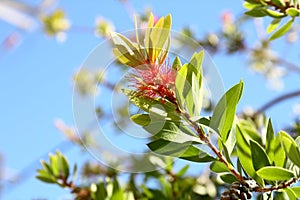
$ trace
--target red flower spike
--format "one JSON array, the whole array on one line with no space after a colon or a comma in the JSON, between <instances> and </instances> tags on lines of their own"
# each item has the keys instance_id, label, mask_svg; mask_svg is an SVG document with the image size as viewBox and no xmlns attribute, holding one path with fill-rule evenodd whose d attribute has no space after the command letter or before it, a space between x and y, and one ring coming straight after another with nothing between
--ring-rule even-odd
<instances>
[{"instance_id":1,"label":"red flower spike","mask_svg":"<svg viewBox=\"0 0 300 200\"><path fill-rule=\"evenodd\" d=\"M145 64L139 67L134 69L135 71L130 78L131 86L135 87L139 93L143 96L151 98L160 98L163 100L167 100L171 102L176 104L175 91L175 83L176 73L169 64L165 62L165 63L161 65L157 64Z\"/></svg>"}]
</instances>

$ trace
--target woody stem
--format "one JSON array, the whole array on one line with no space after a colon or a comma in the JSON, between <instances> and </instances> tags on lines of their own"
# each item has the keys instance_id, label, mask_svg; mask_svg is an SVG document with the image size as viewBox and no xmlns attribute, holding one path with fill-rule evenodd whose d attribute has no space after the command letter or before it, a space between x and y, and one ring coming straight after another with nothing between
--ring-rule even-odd
<instances>
[{"instance_id":1,"label":"woody stem","mask_svg":"<svg viewBox=\"0 0 300 200\"><path fill-rule=\"evenodd\" d=\"M183 113L181 112L184 117L196 131L200 140L206 143L209 147L215 154L218 158L220 162L224 163L230 171L239 181L243 181L244 179L240 173L229 163L223 155L221 151L210 141L209 137L206 136L203 130L197 123L192 120L188 113L183 112Z\"/></svg>"}]
</instances>

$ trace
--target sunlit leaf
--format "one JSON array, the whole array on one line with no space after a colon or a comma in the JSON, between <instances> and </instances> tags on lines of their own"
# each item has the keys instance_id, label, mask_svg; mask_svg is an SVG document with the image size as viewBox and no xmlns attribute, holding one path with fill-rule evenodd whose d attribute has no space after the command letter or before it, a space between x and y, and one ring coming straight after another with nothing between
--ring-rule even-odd
<instances>
[{"instance_id":1,"label":"sunlit leaf","mask_svg":"<svg viewBox=\"0 0 300 200\"><path fill-rule=\"evenodd\" d=\"M37 174L36 178L44 182L49 183L57 183L57 179L51 174L50 174L47 172L43 170L38 170L37 173L38 171L38 176Z\"/></svg>"},{"instance_id":2,"label":"sunlit leaf","mask_svg":"<svg viewBox=\"0 0 300 200\"><path fill-rule=\"evenodd\" d=\"M265 9L265 11L267 14L268 15L274 18L281 18L287 15L283 14L285 13L280 12L270 9Z\"/></svg>"},{"instance_id":3,"label":"sunlit leaf","mask_svg":"<svg viewBox=\"0 0 300 200\"><path fill-rule=\"evenodd\" d=\"M224 143L226 142L229 133L232 127L235 115L236 108L242 94L243 88L243 83L241 80L241 82L230 89L224 95L217 104L213 112L212 119L211 117L210 127L217 131L220 135Z\"/></svg>"},{"instance_id":4,"label":"sunlit leaf","mask_svg":"<svg viewBox=\"0 0 300 200\"><path fill-rule=\"evenodd\" d=\"M177 72L178 71L181 69L182 65L179 57L177 55L173 62L172 67L173 70Z\"/></svg>"},{"instance_id":5,"label":"sunlit leaf","mask_svg":"<svg viewBox=\"0 0 300 200\"><path fill-rule=\"evenodd\" d=\"M288 187L289 188L285 188L284 191L285 192L286 192L290 200L291 199L297 199L297 195L296 194L292 189Z\"/></svg>"},{"instance_id":6,"label":"sunlit leaf","mask_svg":"<svg viewBox=\"0 0 300 200\"><path fill-rule=\"evenodd\" d=\"M184 167L179 170L176 174L177 177L181 177L182 176L186 173L190 166L191 165L185 165Z\"/></svg>"},{"instance_id":7,"label":"sunlit leaf","mask_svg":"<svg viewBox=\"0 0 300 200\"><path fill-rule=\"evenodd\" d=\"M281 141L283 147L286 153L288 158L296 165L299 167L300 167L300 154L299 149L296 143L292 137L290 135L283 131L281 131L277 134L279 134Z\"/></svg>"},{"instance_id":8,"label":"sunlit leaf","mask_svg":"<svg viewBox=\"0 0 300 200\"><path fill-rule=\"evenodd\" d=\"M294 176L293 172L289 170L284 168L271 166L266 166L268 167L264 167L258 170L257 173L260 177L267 180L278 181L283 181L288 180L294 177Z\"/></svg>"},{"instance_id":9,"label":"sunlit leaf","mask_svg":"<svg viewBox=\"0 0 300 200\"><path fill-rule=\"evenodd\" d=\"M179 107L183 112L187 111L191 117L195 116L199 116L202 105L202 100L203 96L202 91L202 65L204 54L203 50L198 53L194 53L192 57L189 62L183 65L178 72L176 77L175 86L176 98L178 102Z\"/></svg>"},{"instance_id":10,"label":"sunlit leaf","mask_svg":"<svg viewBox=\"0 0 300 200\"><path fill-rule=\"evenodd\" d=\"M60 174L59 169L59 161L57 156L52 154L49 155L50 162L50 166L53 172L53 174L55 177L59 177Z\"/></svg>"},{"instance_id":11,"label":"sunlit leaf","mask_svg":"<svg viewBox=\"0 0 300 200\"><path fill-rule=\"evenodd\" d=\"M297 198L300 198L300 186L294 186L290 188L292 191L293 189L293 191L296 195Z\"/></svg>"},{"instance_id":12,"label":"sunlit leaf","mask_svg":"<svg viewBox=\"0 0 300 200\"><path fill-rule=\"evenodd\" d=\"M271 164L279 167L283 167L286 159L285 152L281 144L281 140L279 135L278 135L275 137L273 128L271 120L269 120L267 128L266 141L266 146L265 150L269 158Z\"/></svg>"},{"instance_id":13,"label":"sunlit leaf","mask_svg":"<svg viewBox=\"0 0 300 200\"><path fill-rule=\"evenodd\" d=\"M281 21L281 19L275 18L275 20L274 18L268 26L267 29L267 33L271 33L272 32L277 28Z\"/></svg>"},{"instance_id":14,"label":"sunlit leaf","mask_svg":"<svg viewBox=\"0 0 300 200\"><path fill-rule=\"evenodd\" d=\"M118 179L114 179L113 184L113 190L112 195L110 199L113 200L124 200L122 199L126 200L124 198L124 192L122 188L120 186L117 180Z\"/></svg>"},{"instance_id":15,"label":"sunlit leaf","mask_svg":"<svg viewBox=\"0 0 300 200\"><path fill-rule=\"evenodd\" d=\"M298 9L291 7L292 8L288 8L286 11L286 13L292 17L296 17L299 16L300 12Z\"/></svg>"},{"instance_id":16,"label":"sunlit leaf","mask_svg":"<svg viewBox=\"0 0 300 200\"><path fill-rule=\"evenodd\" d=\"M288 21L275 32L270 36L269 40L273 40L278 38L282 36L290 30L293 24L294 20L294 18L293 18Z\"/></svg>"}]
</instances>

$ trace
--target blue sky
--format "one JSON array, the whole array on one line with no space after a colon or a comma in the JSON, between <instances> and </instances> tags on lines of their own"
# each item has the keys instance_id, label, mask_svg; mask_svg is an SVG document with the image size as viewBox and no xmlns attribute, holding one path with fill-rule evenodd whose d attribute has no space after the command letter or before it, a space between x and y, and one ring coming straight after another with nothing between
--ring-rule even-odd
<instances>
[{"instance_id":1,"label":"blue sky","mask_svg":"<svg viewBox=\"0 0 300 200\"><path fill-rule=\"evenodd\" d=\"M56 118L61 118L68 124L73 125L72 94L72 81L71 77L94 47L100 43L102 39L94 37L93 31L84 33L69 31L67 40L63 43L59 43L53 38L47 36L39 29L32 32L21 32L22 42L18 47L10 51L1 50L0 61L0 89L1 93L0 108L0 136L0 152L4 157L5 167L11 170L16 174L33 162L34 166L29 168L29 178L24 182L15 186L9 190L0 192L0 198L12 200L19 199L36 199L40 198L59 199L68 192L54 186L47 185L34 179L35 169L40 166L35 162L41 158L46 159L45 155L57 145L64 141L64 136L54 127L53 122ZM157 15L165 15L171 12L173 19L173 30L179 30L184 26L190 26L199 35L216 30L220 27L220 13L226 10L231 10L236 14L242 14L242 1L233 0L229 1L216 0L209 3L200 3L203 1L182 1L176 0L163 2L158 0L148 1L132 0L131 4L136 11L141 12L149 6ZM282 93L267 89L264 78L251 72L246 68L245 56L237 55L228 58L224 54L213 58L215 63L219 70L224 82L225 88L228 88L242 79L245 81L245 91L239 109L246 105L258 107L268 100ZM113 22L118 31L124 31L133 28L133 22L122 4L115 0L103 1L89 0L91 1L60 1L58 6L66 11L68 17L73 25L80 26L93 27L97 16L101 16ZM275 127L280 127L288 124L292 116L291 104L295 101L289 101L269 111L270 116L274 116ZM89 159L89 155L81 152L79 148L75 147L64 153L70 158L71 163L83 161ZM16 28L0 20L0 41L17 29ZM291 91L299 86L298 78L295 74L285 79L285 91ZM274 46L284 54L285 48L280 42L276 42ZM255 34L249 31L248 36L253 39ZM26 2L36 5L37 1L28 0ZM253 24L249 23L249 30L253 29Z\"/></svg>"}]
</instances>

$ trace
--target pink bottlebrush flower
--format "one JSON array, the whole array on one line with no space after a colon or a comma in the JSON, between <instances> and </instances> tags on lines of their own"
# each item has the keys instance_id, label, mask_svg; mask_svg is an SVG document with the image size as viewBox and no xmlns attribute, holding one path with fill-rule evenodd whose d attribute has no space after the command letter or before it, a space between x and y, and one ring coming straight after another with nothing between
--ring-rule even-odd
<instances>
[{"instance_id":1,"label":"pink bottlebrush flower","mask_svg":"<svg viewBox=\"0 0 300 200\"><path fill-rule=\"evenodd\" d=\"M175 91L175 85L176 71L174 71L169 63L166 62L162 64L145 64L139 67L134 69L135 71L130 78L131 86L137 89L140 95L151 98L161 98L163 101L166 100L176 104Z\"/></svg>"},{"instance_id":2,"label":"pink bottlebrush flower","mask_svg":"<svg viewBox=\"0 0 300 200\"><path fill-rule=\"evenodd\" d=\"M221 15L221 19L223 24L232 24L234 22L234 18L232 12L230 11L224 11Z\"/></svg>"}]
</instances>

